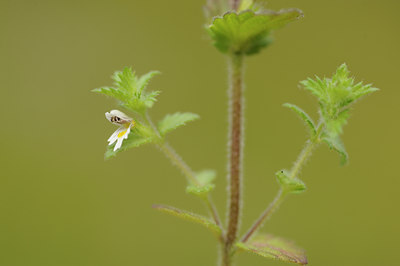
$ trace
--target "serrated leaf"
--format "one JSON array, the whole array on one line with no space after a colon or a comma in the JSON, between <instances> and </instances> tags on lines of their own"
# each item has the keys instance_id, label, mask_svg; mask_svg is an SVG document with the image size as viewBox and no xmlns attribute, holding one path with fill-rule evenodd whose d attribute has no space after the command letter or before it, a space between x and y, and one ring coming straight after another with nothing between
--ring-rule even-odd
<instances>
[{"instance_id":1,"label":"serrated leaf","mask_svg":"<svg viewBox=\"0 0 400 266\"><path fill-rule=\"evenodd\" d=\"M295 245L293 241L290 241L280 237L276 237L268 234L265 234L254 237L251 241L245 243L239 242L235 245L242 250L262 256L268 258L282 261L286 262L295 263L300 265L304 265L308 264L307 258L304 251L300 248Z\"/></svg>"},{"instance_id":2,"label":"serrated leaf","mask_svg":"<svg viewBox=\"0 0 400 266\"><path fill-rule=\"evenodd\" d=\"M158 71L151 71L146 74L142 75L137 82L137 86L138 90L142 92L143 91L145 90L148 84L153 77L162 73Z\"/></svg>"},{"instance_id":3,"label":"serrated leaf","mask_svg":"<svg viewBox=\"0 0 400 266\"><path fill-rule=\"evenodd\" d=\"M114 83L118 88L126 91L132 94L136 89L137 80L135 72L133 71L131 67L126 67L121 71L116 71L113 76Z\"/></svg>"},{"instance_id":4,"label":"serrated leaf","mask_svg":"<svg viewBox=\"0 0 400 266\"><path fill-rule=\"evenodd\" d=\"M317 133L315 125L313 121L309 115L307 113L297 106L293 104L287 103L286 103L282 106L289 108L295 112L303 121L308 127L310 131L310 134L313 138Z\"/></svg>"},{"instance_id":5,"label":"serrated leaf","mask_svg":"<svg viewBox=\"0 0 400 266\"><path fill-rule=\"evenodd\" d=\"M357 90L354 95L354 98L357 99L361 97L369 94L373 92L379 91L379 89L377 88L372 87L372 85L370 84L366 85L361 87L360 85L360 89ZM360 83L362 84L361 81Z\"/></svg>"},{"instance_id":6,"label":"serrated leaf","mask_svg":"<svg viewBox=\"0 0 400 266\"><path fill-rule=\"evenodd\" d=\"M163 120L159 122L158 127L159 133L163 136L169 132L179 127L184 125L188 122L193 121L199 119L199 115L192 113L181 113L177 112L179 113L170 114L166 115Z\"/></svg>"},{"instance_id":7,"label":"serrated leaf","mask_svg":"<svg viewBox=\"0 0 400 266\"><path fill-rule=\"evenodd\" d=\"M348 155L342 142L339 137L333 138L329 138L328 136L323 138L323 141L328 144L328 145L331 150L335 150L340 155L341 161L340 160L341 165L344 165L348 163Z\"/></svg>"},{"instance_id":8,"label":"serrated leaf","mask_svg":"<svg viewBox=\"0 0 400 266\"><path fill-rule=\"evenodd\" d=\"M161 205L153 205L153 208L165 213L167 213L180 218L203 225L205 227L214 233L218 236L220 236L221 232L221 230L219 226L209 219L197 214L192 213L187 211L181 210L174 207Z\"/></svg>"},{"instance_id":9,"label":"serrated leaf","mask_svg":"<svg viewBox=\"0 0 400 266\"><path fill-rule=\"evenodd\" d=\"M193 184L193 183L189 184L187 188L186 187L186 192L192 194L203 197L204 196L205 196L215 188L215 186L213 182L216 177L216 172L213 170L203 170L205 171L198 172L196 175L197 184Z\"/></svg>"},{"instance_id":10,"label":"serrated leaf","mask_svg":"<svg viewBox=\"0 0 400 266\"><path fill-rule=\"evenodd\" d=\"M151 143L155 141L155 137L149 133L146 134L146 129L142 127L140 129L136 128L133 129L129 135L128 138L123 141L121 148L115 151L114 152L113 148L115 144L107 146L107 149L105 153L105 158L106 160L116 156L119 153L125 151L129 149L134 148L141 146L145 144Z\"/></svg>"},{"instance_id":11,"label":"serrated leaf","mask_svg":"<svg viewBox=\"0 0 400 266\"><path fill-rule=\"evenodd\" d=\"M120 101L125 101L127 97L127 94L123 91L120 90L116 88L108 87L103 87L101 88L97 88L92 90L92 92L94 92L106 95L114 98Z\"/></svg>"},{"instance_id":12,"label":"serrated leaf","mask_svg":"<svg viewBox=\"0 0 400 266\"><path fill-rule=\"evenodd\" d=\"M156 97L162 92L158 91L155 91L151 92L145 95L144 99L143 100L144 104L149 108L151 108L157 100Z\"/></svg>"},{"instance_id":13,"label":"serrated leaf","mask_svg":"<svg viewBox=\"0 0 400 266\"><path fill-rule=\"evenodd\" d=\"M289 10L282 10L278 12L274 12L270 11L261 13L256 13L252 10L248 10L238 13L228 12L221 16L214 19L213 23L209 26L208 31L217 49L224 53L241 53L250 55L258 52L263 48L269 45L272 40L270 35L272 31L284 26L289 23L302 17L302 11L295 9L291 9Z\"/></svg>"},{"instance_id":14,"label":"serrated leaf","mask_svg":"<svg viewBox=\"0 0 400 266\"><path fill-rule=\"evenodd\" d=\"M276 175L278 182L281 186L284 191L288 193L293 193L298 194L303 192L306 190L306 186L304 182L297 178L292 178L290 177L290 173L286 170L281 170L276 173Z\"/></svg>"}]
</instances>

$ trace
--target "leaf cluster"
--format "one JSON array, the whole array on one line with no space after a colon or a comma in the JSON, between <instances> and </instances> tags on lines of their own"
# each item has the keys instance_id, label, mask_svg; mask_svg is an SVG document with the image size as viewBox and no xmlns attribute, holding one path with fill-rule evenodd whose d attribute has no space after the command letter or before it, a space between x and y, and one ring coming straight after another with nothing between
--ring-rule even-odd
<instances>
[{"instance_id":1,"label":"leaf cluster","mask_svg":"<svg viewBox=\"0 0 400 266\"><path fill-rule=\"evenodd\" d=\"M311 139L318 138L316 141L322 140L323 142L327 143L330 148L338 152L341 158L341 164L345 164L348 160L348 156L340 137L343 132L343 128L347 123L351 106L362 97L378 90L370 84L363 85L363 82L355 82L354 78L350 76L350 73L346 64L341 64L331 78L321 78L316 75L315 79L309 78L299 83L307 90L317 97L319 104L320 124L317 126L321 129L318 133L318 128L309 115L298 106L291 104L284 104L284 106L289 108L295 112L308 128L310 133Z\"/></svg>"},{"instance_id":2,"label":"leaf cluster","mask_svg":"<svg viewBox=\"0 0 400 266\"><path fill-rule=\"evenodd\" d=\"M331 137L335 137L339 135L343 132L343 127L347 122L349 115L349 109L352 103L364 96L378 90L370 84L365 85L361 82L356 83L353 77L350 77L350 73L346 64L342 64L331 78L324 78L322 79L317 76L313 79L309 78L301 82L304 88L309 91L318 98L321 116L326 126L326 133Z\"/></svg>"},{"instance_id":3,"label":"leaf cluster","mask_svg":"<svg viewBox=\"0 0 400 266\"><path fill-rule=\"evenodd\" d=\"M122 106L134 112L144 115L148 108L151 108L156 101L156 97L161 93L158 91L147 92L146 88L152 78L156 75L161 73L157 71L152 71L142 76L138 77L134 71L130 67L126 67L123 71L116 71L112 77L114 81L114 87L106 87L98 88L91 91L95 92L100 93L114 98L119 101Z\"/></svg>"}]
</instances>

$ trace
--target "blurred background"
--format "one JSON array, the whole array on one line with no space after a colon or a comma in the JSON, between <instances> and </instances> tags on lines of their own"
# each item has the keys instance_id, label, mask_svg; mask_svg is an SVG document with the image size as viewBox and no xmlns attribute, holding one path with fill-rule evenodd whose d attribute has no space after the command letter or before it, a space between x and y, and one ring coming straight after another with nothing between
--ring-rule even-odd
<instances>
[{"instance_id":1,"label":"blurred background","mask_svg":"<svg viewBox=\"0 0 400 266\"><path fill-rule=\"evenodd\" d=\"M143 266L216 265L217 245L213 235L200 226L154 211L151 204L162 203L205 214L202 202L184 192L186 180L153 146L145 146L123 153L108 162L103 159L107 138L116 129L104 118L104 113L116 107L114 100L89 92L93 88L110 85L112 72L132 65L140 74L159 69L163 74L152 81L150 89L163 91L150 115L157 121L167 113L189 111L200 114L202 119L172 133L168 140L195 170L210 168L218 170L217 188L213 194L221 213L225 214L227 110L226 87L226 59L211 45L203 28L204 19L202 10L205 0L188 1L166 0L61 1L1 0L0 5L0 107L2 118L0 137L0 266L92 266L139 265ZM348 166L340 167L338 155L322 145L304 169L302 177L308 186L307 193L290 197L262 230L291 239L307 250L310 265L338 266L398 265L400 232L399 193L400 178L397 168L400 147L399 102L400 92L398 85L400 54L398 49L400 39L398 13L400 5L396 0L366 1L269 0L270 9L297 7L304 11L305 18L275 33L275 44L259 55L248 58L246 72L246 144L245 148L244 215L241 232L245 231L272 199L278 188L274 175L277 170L290 167L306 140L306 129L294 114L280 105L286 102L297 104L316 117L317 102L310 94L298 88L298 82L313 75L328 76L344 61L357 78L382 89L357 103L343 137L351 160ZM285 265L249 254L238 255L238 266Z\"/></svg>"}]
</instances>

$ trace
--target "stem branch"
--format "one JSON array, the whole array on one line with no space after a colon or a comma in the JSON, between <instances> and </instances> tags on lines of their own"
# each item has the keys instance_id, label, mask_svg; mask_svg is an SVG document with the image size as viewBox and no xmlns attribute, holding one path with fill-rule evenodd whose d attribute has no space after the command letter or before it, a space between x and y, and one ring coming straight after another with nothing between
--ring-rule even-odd
<instances>
[{"instance_id":1,"label":"stem branch","mask_svg":"<svg viewBox=\"0 0 400 266\"><path fill-rule=\"evenodd\" d=\"M260 216L254 223L248 231L243 237L240 241L244 243L247 242L252 235L258 230L266 219L270 217L273 212L278 208L280 204L283 200L285 196L283 189L280 189L274 199L270 204L264 211Z\"/></svg>"},{"instance_id":2,"label":"stem branch","mask_svg":"<svg viewBox=\"0 0 400 266\"><path fill-rule=\"evenodd\" d=\"M278 193L270 204L260 216L254 223L240 241L244 243L247 242L250 238L262 225L274 212L281 204L286 195L285 191L281 188ZM306 145L301 152L298 157L298 158L293 166L290 174L290 178L296 178L299 173L307 160L311 155L314 148L320 142L319 138L322 131L323 127L322 123L320 123L317 130L317 135L308 140Z\"/></svg>"},{"instance_id":3,"label":"stem branch","mask_svg":"<svg viewBox=\"0 0 400 266\"><path fill-rule=\"evenodd\" d=\"M188 181L197 186L201 186L197 179L195 174L189 166L169 144L162 141L157 144L158 148L162 151L171 162L174 165L181 170L184 175L188 180ZM220 228L222 233L224 232L222 224L216 207L212 199L211 195L208 195L204 200L214 221ZM152 121L147 112L145 119L151 127L160 140L161 138L160 134L157 128Z\"/></svg>"}]
</instances>

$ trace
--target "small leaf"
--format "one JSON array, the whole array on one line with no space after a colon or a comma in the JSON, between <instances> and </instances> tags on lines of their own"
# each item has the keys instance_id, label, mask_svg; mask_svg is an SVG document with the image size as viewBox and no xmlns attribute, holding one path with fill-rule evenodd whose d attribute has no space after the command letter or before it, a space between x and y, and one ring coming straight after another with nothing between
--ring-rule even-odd
<instances>
[{"instance_id":1,"label":"small leaf","mask_svg":"<svg viewBox=\"0 0 400 266\"><path fill-rule=\"evenodd\" d=\"M339 153L339 154L341 158L341 165L344 165L348 163L348 155L342 142L340 138L339 137L333 138L325 137L324 136L323 141L326 142L331 150L334 150Z\"/></svg>"},{"instance_id":2,"label":"small leaf","mask_svg":"<svg viewBox=\"0 0 400 266\"><path fill-rule=\"evenodd\" d=\"M276 173L276 175L278 182L282 187L282 188L285 192L298 194L304 192L306 189L306 185L300 179L296 178L297 177L293 178L290 177L290 173L286 170L281 170Z\"/></svg>"},{"instance_id":3,"label":"small leaf","mask_svg":"<svg viewBox=\"0 0 400 266\"><path fill-rule=\"evenodd\" d=\"M248 242L244 243L240 242L235 245L245 251L259 255L264 257L297 264L304 265L308 264L307 258L304 251L296 246L293 242L282 238L269 235L266 234L262 235L258 235Z\"/></svg>"},{"instance_id":4,"label":"small leaf","mask_svg":"<svg viewBox=\"0 0 400 266\"><path fill-rule=\"evenodd\" d=\"M316 129L315 125L313 121L307 113L297 106L289 103L286 103L282 106L289 108L299 115L299 116L303 121L309 128L310 132L310 134L313 138L316 134Z\"/></svg>"},{"instance_id":5,"label":"small leaf","mask_svg":"<svg viewBox=\"0 0 400 266\"><path fill-rule=\"evenodd\" d=\"M127 98L128 97L126 93L116 88L108 87L103 87L101 88L97 88L92 90L92 92L100 93L114 98L120 101L125 101Z\"/></svg>"},{"instance_id":6,"label":"small leaf","mask_svg":"<svg viewBox=\"0 0 400 266\"><path fill-rule=\"evenodd\" d=\"M137 79L135 73L132 69L131 67L126 67L121 71L116 71L113 76L114 83L117 87L130 93L131 95L136 89Z\"/></svg>"},{"instance_id":7,"label":"small leaf","mask_svg":"<svg viewBox=\"0 0 400 266\"><path fill-rule=\"evenodd\" d=\"M145 90L148 84L153 77L162 73L158 71L152 71L146 74L141 76L137 82L137 86L138 90L142 92L143 91Z\"/></svg>"},{"instance_id":8,"label":"small leaf","mask_svg":"<svg viewBox=\"0 0 400 266\"><path fill-rule=\"evenodd\" d=\"M309 78L306 80L300 82L300 84L304 86L304 89L308 90L317 97L317 98L322 99L324 95L324 90L323 86L325 86L325 85L321 79L317 76L316 75L316 80Z\"/></svg>"},{"instance_id":9,"label":"small leaf","mask_svg":"<svg viewBox=\"0 0 400 266\"><path fill-rule=\"evenodd\" d=\"M357 90L354 94L354 98L357 99L370 93L375 92L380 90L377 88L372 87L372 85L370 84L366 85L361 87L360 85L360 89ZM359 84L362 85L361 81Z\"/></svg>"},{"instance_id":10,"label":"small leaf","mask_svg":"<svg viewBox=\"0 0 400 266\"><path fill-rule=\"evenodd\" d=\"M200 215L196 214L186 211L178 209L174 207L161 205L153 205L153 208L165 213L167 213L183 219L186 220L194 222L202 225L214 233L218 236L221 234L221 230L219 226L217 225L212 221Z\"/></svg>"},{"instance_id":11,"label":"small leaf","mask_svg":"<svg viewBox=\"0 0 400 266\"><path fill-rule=\"evenodd\" d=\"M189 184L187 188L186 187L186 192L192 194L203 197L205 196L215 188L215 186L213 182L216 177L216 172L213 170L205 170L196 174L196 179L198 182L198 184L192 184L194 183Z\"/></svg>"},{"instance_id":12,"label":"small leaf","mask_svg":"<svg viewBox=\"0 0 400 266\"><path fill-rule=\"evenodd\" d=\"M242 0L238 9L238 11L242 11L246 10L251 9L252 5L253 7L254 1L255 0Z\"/></svg>"},{"instance_id":13,"label":"small leaf","mask_svg":"<svg viewBox=\"0 0 400 266\"><path fill-rule=\"evenodd\" d=\"M179 113L170 114L166 115L164 119L163 120L159 122L158 128L161 135L163 136L167 133L179 127L184 125L188 122L193 121L199 119L199 115L192 113L181 113L177 112Z\"/></svg>"},{"instance_id":14,"label":"small leaf","mask_svg":"<svg viewBox=\"0 0 400 266\"><path fill-rule=\"evenodd\" d=\"M158 91L153 91L149 93L144 95L143 100L144 103L146 107L151 108L157 100L156 97L162 92Z\"/></svg>"},{"instance_id":15,"label":"small leaf","mask_svg":"<svg viewBox=\"0 0 400 266\"><path fill-rule=\"evenodd\" d=\"M204 185L208 185L212 183L215 180L216 176L216 172L213 170L204 170L202 171L197 173L196 176L196 177L200 184L204 186Z\"/></svg>"},{"instance_id":16,"label":"small leaf","mask_svg":"<svg viewBox=\"0 0 400 266\"><path fill-rule=\"evenodd\" d=\"M282 27L289 23L302 17L302 11L295 9L288 10L282 10L278 12L268 11L257 13L251 10L242 11L241 13L227 12L222 16L216 17L211 25L209 26L208 31L217 49L224 53L241 53L249 55L259 52L263 48L269 45L272 41L271 36L270 37L272 31Z\"/></svg>"}]
</instances>

